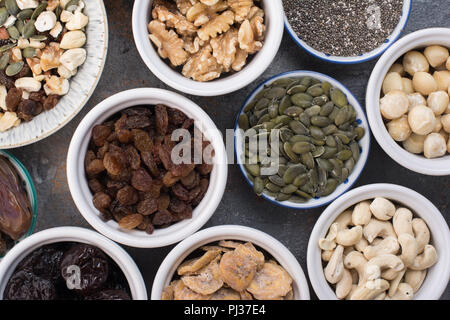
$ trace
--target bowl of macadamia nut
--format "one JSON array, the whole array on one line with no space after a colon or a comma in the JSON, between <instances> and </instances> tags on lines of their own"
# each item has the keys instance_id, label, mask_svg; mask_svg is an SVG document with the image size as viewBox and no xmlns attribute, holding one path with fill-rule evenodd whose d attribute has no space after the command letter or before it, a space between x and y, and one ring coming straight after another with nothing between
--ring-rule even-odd
<instances>
[{"instance_id":1,"label":"bowl of macadamia nut","mask_svg":"<svg viewBox=\"0 0 450 320\"><path fill-rule=\"evenodd\" d=\"M135 0L133 11L133 34L138 51L151 72L166 84L182 92L200 96L214 96L226 94L240 89L251 83L261 75L271 63L275 56L282 40L284 15L281 1L262 0Z\"/></svg>"},{"instance_id":2,"label":"bowl of macadamia nut","mask_svg":"<svg viewBox=\"0 0 450 320\"><path fill-rule=\"evenodd\" d=\"M373 71L368 84L366 96L366 108L371 129L378 143L390 157L401 165L411 170L422 174L439 176L450 174L450 105L449 101L450 89L450 28L432 28L422 30L409 34L397 42L382 55Z\"/></svg>"},{"instance_id":3,"label":"bowl of macadamia nut","mask_svg":"<svg viewBox=\"0 0 450 320\"><path fill-rule=\"evenodd\" d=\"M336 200L323 212L314 227L308 244L307 261L308 272L312 286L318 297L323 300L438 300L445 290L450 276L450 234L448 226L438 209L425 197L413 190L393 184L371 184L354 189Z\"/></svg>"}]
</instances>

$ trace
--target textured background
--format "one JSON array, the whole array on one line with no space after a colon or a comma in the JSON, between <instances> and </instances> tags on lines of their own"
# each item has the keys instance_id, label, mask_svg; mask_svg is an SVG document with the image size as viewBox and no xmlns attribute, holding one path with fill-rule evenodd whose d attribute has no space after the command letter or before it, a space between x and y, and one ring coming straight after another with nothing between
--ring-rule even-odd
<instances>
[{"instance_id":1,"label":"textured background","mask_svg":"<svg viewBox=\"0 0 450 320\"><path fill-rule=\"evenodd\" d=\"M65 170L67 150L73 133L81 120L94 106L109 96L124 90L140 87L154 87L172 90L160 81L146 68L135 47L132 34L131 19L133 0L110 0L105 2L109 24L109 51L103 75L93 96L78 116L65 127L50 137L38 143L11 151L28 167L38 191L39 213L36 231L59 226L73 226L90 227L75 207L68 189ZM245 181L236 165L230 165L228 182L224 197L218 209L205 227L226 224L238 224L253 227L272 235L288 247L297 258L307 275L306 254L309 237L315 223L324 208L301 211L285 209L274 205L255 196ZM307 54L294 43L286 32L280 49L273 63L263 75L252 84L236 93L218 97L206 98L187 96L206 110L221 131L233 128L236 115L248 94L262 81L279 73L292 70L311 70L327 74L340 81L351 90L363 106L368 79L376 61L353 65L337 65L321 61ZM387 156L372 137L372 146L368 162L363 173L354 187L374 183L386 182L402 185L413 189L421 193L435 204L442 213L448 224L450 219L450 176L442 177L430 177L414 173L400 166ZM413 0L413 7L405 34L428 27L450 27L450 14L447 0ZM143 275L150 295L153 279L159 266L173 246L157 249L145 249L125 248L135 260ZM450 291L448 286L443 298L450 299ZM311 297L316 297L310 286Z\"/></svg>"}]
</instances>

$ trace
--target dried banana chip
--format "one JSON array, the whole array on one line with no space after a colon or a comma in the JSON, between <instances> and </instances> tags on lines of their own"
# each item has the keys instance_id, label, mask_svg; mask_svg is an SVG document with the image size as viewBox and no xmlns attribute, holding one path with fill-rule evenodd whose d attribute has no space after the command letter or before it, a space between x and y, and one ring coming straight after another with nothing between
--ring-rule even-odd
<instances>
[{"instance_id":1,"label":"dried banana chip","mask_svg":"<svg viewBox=\"0 0 450 320\"><path fill-rule=\"evenodd\" d=\"M239 293L232 289L226 288L221 288L211 296L210 300L241 300L241 296Z\"/></svg>"},{"instance_id":2,"label":"dried banana chip","mask_svg":"<svg viewBox=\"0 0 450 320\"><path fill-rule=\"evenodd\" d=\"M222 279L220 277L219 265L217 260L210 263L207 267L203 269L199 275L187 276L183 276L181 279L185 286L199 294L206 295L212 294L218 290L222 287L223 283Z\"/></svg>"},{"instance_id":3,"label":"dried banana chip","mask_svg":"<svg viewBox=\"0 0 450 320\"><path fill-rule=\"evenodd\" d=\"M241 254L235 250L235 251L225 253L222 257L221 261L219 266L222 279L226 283L232 288L237 291L240 292L247 288L253 279L256 273L257 269L257 263L244 255Z\"/></svg>"},{"instance_id":4,"label":"dried banana chip","mask_svg":"<svg viewBox=\"0 0 450 320\"><path fill-rule=\"evenodd\" d=\"M199 294L193 291L184 285L183 281L179 280L173 282L173 290L174 300L209 300L210 296L209 295L205 295Z\"/></svg>"},{"instance_id":5,"label":"dried banana chip","mask_svg":"<svg viewBox=\"0 0 450 320\"><path fill-rule=\"evenodd\" d=\"M177 272L180 275L184 275L186 274L195 272L201 269L206 266L212 261L219 255L221 251L219 250L210 250L212 251L207 251L202 257L185 261L178 267Z\"/></svg>"},{"instance_id":6,"label":"dried banana chip","mask_svg":"<svg viewBox=\"0 0 450 320\"><path fill-rule=\"evenodd\" d=\"M164 300L174 300L174 292L173 283L174 283L173 281L170 285L164 288L162 294L161 299Z\"/></svg>"},{"instance_id":7,"label":"dried banana chip","mask_svg":"<svg viewBox=\"0 0 450 320\"><path fill-rule=\"evenodd\" d=\"M284 298L284 300L294 300L294 296L292 288L286 295Z\"/></svg>"},{"instance_id":8,"label":"dried banana chip","mask_svg":"<svg viewBox=\"0 0 450 320\"><path fill-rule=\"evenodd\" d=\"M245 290L241 292L240 291L240 296L241 300L253 300L253 299L252 295L247 291Z\"/></svg>"},{"instance_id":9,"label":"dried banana chip","mask_svg":"<svg viewBox=\"0 0 450 320\"><path fill-rule=\"evenodd\" d=\"M235 250L237 253L241 255L247 259L256 263L258 270L264 265L264 261L265 259L263 253L255 249L255 248L252 243L248 242L246 243L238 246Z\"/></svg>"},{"instance_id":10,"label":"dried banana chip","mask_svg":"<svg viewBox=\"0 0 450 320\"><path fill-rule=\"evenodd\" d=\"M272 263L265 263L263 267L254 277L247 289L256 299L261 300L272 300L279 299L287 295L292 289L291 285L292 283L292 279L288 273L280 266Z\"/></svg>"},{"instance_id":11,"label":"dried banana chip","mask_svg":"<svg viewBox=\"0 0 450 320\"><path fill-rule=\"evenodd\" d=\"M226 248L226 247L210 245L205 245L207 246L203 246L199 249L206 251L216 250L220 250L222 252L226 252L233 251L229 248Z\"/></svg>"},{"instance_id":12,"label":"dried banana chip","mask_svg":"<svg viewBox=\"0 0 450 320\"><path fill-rule=\"evenodd\" d=\"M222 240L219 242L219 246L227 248L236 249L239 245L243 244L238 242L226 240Z\"/></svg>"}]
</instances>

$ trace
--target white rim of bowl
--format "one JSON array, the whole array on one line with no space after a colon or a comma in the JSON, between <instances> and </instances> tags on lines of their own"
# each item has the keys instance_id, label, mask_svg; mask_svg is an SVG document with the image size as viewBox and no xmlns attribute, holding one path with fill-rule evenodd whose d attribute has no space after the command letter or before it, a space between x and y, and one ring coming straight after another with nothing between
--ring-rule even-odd
<instances>
[{"instance_id":1,"label":"white rim of bowl","mask_svg":"<svg viewBox=\"0 0 450 320\"><path fill-rule=\"evenodd\" d=\"M168 285L172 279L175 272L180 263L192 252L209 243L221 240L233 240L248 241L268 252L290 275L297 288L295 299L300 300L309 300L310 297L308 284L304 273L298 261L292 253L279 241L273 237L259 230L248 227L236 225L223 225L208 228L198 232L185 239L170 251L160 266L154 279L151 296L151 300L160 300L164 287Z\"/></svg>"},{"instance_id":2,"label":"white rim of bowl","mask_svg":"<svg viewBox=\"0 0 450 320\"><path fill-rule=\"evenodd\" d=\"M273 1L263 1L265 6L270 7L266 10L266 19L268 19L266 34L263 47L242 70L231 75L207 82L200 82L189 79L185 77L180 73L173 69L163 60L159 56L148 37L147 25L150 21L148 17L150 2L149 0L135 0L132 19L133 33L136 46L141 57L147 66L155 76L168 85L184 93L200 96L217 96L222 95L236 91L248 85L261 75L269 66L275 57L282 40L283 30L283 11L281 0Z\"/></svg>"},{"instance_id":3,"label":"white rim of bowl","mask_svg":"<svg viewBox=\"0 0 450 320\"><path fill-rule=\"evenodd\" d=\"M440 158L428 159L421 155L416 155L407 151L391 138L386 128L381 115L379 107L381 88L384 77L393 63L407 52L416 48L432 44L438 44L440 41L430 40L430 37L441 39L442 42L446 41L450 47L450 28L430 28L417 31L407 35L398 41L383 54L375 66L370 77L367 87L366 100L366 111L371 129L375 138L384 151L395 161L402 166L418 173L435 176L450 175L450 154Z\"/></svg>"},{"instance_id":4,"label":"white rim of bowl","mask_svg":"<svg viewBox=\"0 0 450 320\"><path fill-rule=\"evenodd\" d=\"M307 253L307 266L310 282L318 298L323 300L332 299L336 300L337 298L335 293L325 278L322 266L321 251L318 245L319 238L325 237L330 226L339 215L347 209L359 202L377 197L384 197L403 204L414 212L416 216L422 217L415 209L412 205L406 205L405 203L412 199L421 206L427 208L427 214L432 215L428 219L423 218L429 227L432 239L440 238L440 241L434 241L444 244L450 244L450 234L446 228L447 224L440 212L429 200L414 190L402 186L391 184L370 184L355 189L347 193L329 205L316 222L309 239ZM440 257L438 261L440 268L445 270L447 274L442 274L442 281L438 283L433 284L433 293L428 296L418 298L436 300L440 298L447 286L450 275L450 252L439 252ZM370 197L365 196L366 193L371 193ZM433 232L432 230L439 230L439 232ZM437 264L432 267L431 268L437 267Z\"/></svg>"},{"instance_id":5,"label":"white rim of bowl","mask_svg":"<svg viewBox=\"0 0 450 320\"><path fill-rule=\"evenodd\" d=\"M52 135L67 125L84 107L92 96L100 80L105 66L108 49L109 38L108 21L105 7L104 2L99 0L99 3L101 7L105 23L104 25L105 45L102 60L98 74L96 75L96 79L85 98L79 105L79 107L55 128L37 137L24 142L18 143L13 145L3 146L2 145L2 149L11 149L26 146L42 140Z\"/></svg>"},{"instance_id":6,"label":"white rim of bowl","mask_svg":"<svg viewBox=\"0 0 450 320\"><path fill-rule=\"evenodd\" d=\"M117 244L96 232L87 229L76 227L58 227L45 230L32 235L19 243L9 251L0 264L0 273L1 277L0 288L1 297L8 281L22 259L34 250L48 244L60 242L76 242L90 244L99 248L117 264L127 279L133 300L147 300L147 291L143 277L136 264L128 253Z\"/></svg>"},{"instance_id":7,"label":"white rim of bowl","mask_svg":"<svg viewBox=\"0 0 450 320\"><path fill-rule=\"evenodd\" d=\"M215 132L208 131L218 130L209 116L196 104L190 100L176 93L161 89L151 88L141 88L121 92L106 99L91 110L81 122L75 132L69 147L67 159L67 175L69 188L75 204L80 212L89 224L102 234L115 241L132 247L147 248L163 247L180 241L200 229L212 216L220 203L226 186L228 169L225 148L222 137L212 136ZM79 159L84 159L91 134L91 130L94 125L104 122L107 118L128 107L161 103L171 107L176 108L182 104L182 110L187 116L196 120L201 119L200 123L207 131L201 130L214 147L215 152L213 169L208 190L204 198L194 210L192 218L181 221L163 229L156 229L152 235L147 234L143 231L137 230L127 231L120 229L115 221L104 222L98 215L98 210L93 207L92 200L92 194L89 188L85 177L84 162Z\"/></svg>"},{"instance_id":8,"label":"white rim of bowl","mask_svg":"<svg viewBox=\"0 0 450 320\"><path fill-rule=\"evenodd\" d=\"M336 190L331 194L325 197L321 197L317 199L314 198L303 204L299 204L287 201L281 202L275 200L274 198L264 194L261 195L262 198L280 206L292 209L297 209L301 210L317 208L328 204L349 190L359 178L363 171L367 162L370 151L370 128L363 109L356 98L342 83L331 77L321 73L310 71L297 70L281 73L270 78L262 83L248 96L239 112L235 121L235 137L234 150L239 167L242 175L252 189L254 184L249 180L248 175L240 159L241 155L237 150L237 146L242 144L242 140L241 136L237 134L239 127L238 123L239 117L243 112L244 108L265 85L278 79L290 76L300 77L305 76L310 76L322 81L326 81L343 91L346 95L349 101L354 107L358 114L358 118L361 122L361 126L366 130L365 136L359 141L361 151L360 158L356 164L353 171L344 183L339 184Z\"/></svg>"},{"instance_id":9,"label":"white rim of bowl","mask_svg":"<svg viewBox=\"0 0 450 320\"><path fill-rule=\"evenodd\" d=\"M404 0L403 2L402 15L396 27L381 46L369 52L356 56L347 57L327 55L315 49L299 38L295 31L294 31L285 14L284 21L285 27L291 37L297 45L313 56L322 60L338 64L353 64L362 63L374 59L380 55L396 42L403 32L408 22L411 10L411 0Z\"/></svg>"}]
</instances>

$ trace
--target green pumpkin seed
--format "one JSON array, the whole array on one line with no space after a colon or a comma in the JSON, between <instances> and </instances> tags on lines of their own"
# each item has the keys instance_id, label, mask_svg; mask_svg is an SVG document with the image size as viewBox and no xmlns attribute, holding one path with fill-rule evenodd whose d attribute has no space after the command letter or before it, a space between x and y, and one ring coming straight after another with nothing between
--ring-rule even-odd
<instances>
[{"instance_id":1,"label":"green pumpkin seed","mask_svg":"<svg viewBox=\"0 0 450 320\"><path fill-rule=\"evenodd\" d=\"M14 26L10 26L12 27L7 28L7 30L10 36L10 38L17 40L20 38L20 33L16 27Z\"/></svg>"},{"instance_id":2,"label":"green pumpkin seed","mask_svg":"<svg viewBox=\"0 0 450 320\"><path fill-rule=\"evenodd\" d=\"M325 94L328 95L330 94L330 90L332 87L330 83L328 82L323 82L322 84L322 88Z\"/></svg>"},{"instance_id":3,"label":"green pumpkin seed","mask_svg":"<svg viewBox=\"0 0 450 320\"><path fill-rule=\"evenodd\" d=\"M300 80L300 84L305 85L303 86L308 87L310 86L312 82L312 78L308 76L305 77Z\"/></svg>"},{"instance_id":4,"label":"green pumpkin seed","mask_svg":"<svg viewBox=\"0 0 450 320\"><path fill-rule=\"evenodd\" d=\"M318 193L318 195L322 197L327 196L334 192L336 189L338 185L338 181L335 179L328 179L326 185L321 192Z\"/></svg>"},{"instance_id":5,"label":"green pumpkin seed","mask_svg":"<svg viewBox=\"0 0 450 320\"><path fill-rule=\"evenodd\" d=\"M351 150L343 150L339 152L338 152L336 156L339 159L343 161L345 161L351 158L353 154L352 154Z\"/></svg>"},{"instance_id":6,"label":"green pumpkin seed","mask_svg":"<svg viewBox=\"0 0 450 320\"><path fill-rule=\"evenodd\" d=\"M337 145L335 140L332 135L331 137L330 134L328 137L327 135L325 142L327 146L332 147L336 147Z\"/></svg>"},{"instance_id":7,"label":"green pumpkin seed","mask_svg":"<svg viewBox=\"0 0 450 320\"><path fill-rule=\"evenodd\" d=\"M334 168L338 168L342 169L344 166L344 165L343 161L335 158L330 159L328 161L332 164Z\"/></svg>"},{"instance_id":8,"label":"green pumpkin seed","mask_svg":"<svg viewBox=\"0 0 450 320\"><path fill-rule=\"evenodd\" d=\"M294 143L303 141L310 142L311 140L311 138L307 136L303 135L295 135L288 141L292 144L296 144Z\"/></svg>"},{"instance_id":9,"label":"green pumpkin seed","mask_svg":"<svg viewBox=\"0 0 450 320\"><path fill-rule=\"evenodd\" d=\"M294 95L298 93L302 93L306 92L307 87L301 84L298 84L293 86L287 90L287 94L292 95Z\"/></svg>"},{"instance_id":10,"label":"green pumpkin seed","mask_svg":"<svg viewBox=\"0 0 450 320\"><path fill-rule=\"evenodd\" d=\"M27 9L20 11L17 15L17 19L21 20L25 20L31 18L32 15L34 11L33 9Z\"/></svg>"},{"instance_id":11,"label":"green pumpkin seed","mask_svg":"<svg viewBox=\"0 0 450 320\"><path fill-rule=\"evenodd\" d=\"M308 174L310 184L316 189L319 187L319 181L318 172L315 170L313 169L309 171Z\"/></svg>"},{"instance_id":12,"label":"green pumpkin seed","mask_svg":"<svg viewBox=\"0 0 450 320\"><path fill-rule=\"evenodd\" d=\"M309 179L309 178L307 173L304 173L297 176L292 183L294 185L297 187L300 187L304 185Z\"/></svg>"},{"instance_id":13,"label":"green pumpkin seed","mask_svg":"<svg viewBox=\"0 0 450 320\"><path fill-rule=\"evenodd\" d=\"M281 87L273 87L265 94L265 98L272 99L279 99L286 95L286 89Z\"/></svg>"},{"instance_id":14,"label":"green pumpkin seed","mask_svg":"<svg viewBox=\"0 0 450 320\"><path fill-rule=\"evenodd\" d=\"M37 6L33 12L32 16L31 17L32 20L36 20L41 13L46 9L48 3L47 1L43 1Z\"/></svg>"},{"instance_id":15,"label":"green pumpkin seed","mask_svg":"<svg viewBox=\"0 0 450 320\"><path fill-rule=\"evenodd\" d=\"M354 161L357 162L359 160L360 156L360 147L358 143L354 142L353 141L350 145L350 147L353 157Z\"/></svg>"},{"instance_id":16,"label":"green pumpkin seed","mask_svg":"<svg viewBox=\"0 0 450 320\"><path fill-rule=\"evenodd\" d=\"M323 155L325 151L325 148L323 146L319 146L315 148L316 149L312 151L312 154L314 158L317 158Z\"/></svg>"},{"instance_id":17,"label":"green pumpkin seed","mask_svg":"<svg viewBox=\"0 0 450 320\"><path fill-rule=\"evenodd\" d=\"M338 111L338 112L335 119L334 120L336 126L339 126L345 123L349 117L348 111L344 108L343 108Z\"/></svg>"},{"instance_id":18,"label":"green pumpkin seed","mask_svg":"<svg viewBox=\"0 0 450 320\"><path fill-rule=\"evenodd\" d=\"M29 38L32 40L39 41L43 41L47 40L47 36L43 35L35 35Z\"/></svg>"},{"instance_id":19,"label":"green pumpkin seed","mask_svg":"<svg viewBox=\"0 0 450 320\"><path fill-rule=\"evenodd\" d=\"M275 118L277 117L279 112L279 108L278 104L274 103L273 103L269 105L268 109L268 113L271 118Z\"/></svg>"},{"instance_id":20,"label":"green pumpkin seed","mask_svg":"<svg viewBox=\"0 0 450 320\"><path fill-rule=\"evenodd\" d=\"M250 127L254 127L257 123L258 122L258 118L253 114L249 117L249 121Z\"/></svg>"},{"instance_id":21,"label":"green pumpkin seed","mask_svg":"<svg viewBox=\"0 0 450 320\"><path fill-rule=\"evenodd\" d=\"M20 33L21 34L23 34L24 25L25 25L24 21L20 20L17 20L15 24L15 25L17 29Z\"/></svg>"},{"instance_id":22,"label":"green pumpkin seed","mask_svg":"<svg viewBox=\"0 0 450 320\"><path fill-rule=\"evenodd\" d=\"M260 166L257 164L246 164L244 165L246 169L251 175L255 177L260 176Z\"/></svg>"},{"instance_id":23,"label":"green pumpkin seed","mask_svg":"<svg viewBox=\"0 0 450 320\"><path fill-rule=\"evenodd\" d=\"M265 122L261 125L263 125L263 129L267 130L269 131L273 129L275 125L273 122Z\"/></svg>"},{"instance_id":24,"label":"green pumpkin seed","mask_svg":"<svg viewBox=\"0 0 450 320\"><path fill-rule=\"evenodd\" d=\"M320 128L315 126L312 126L309 128L311 136L316 139L320 140L324 140L325 138L325 136L323 132Z\"/></svg>"},{"instance_id":25,"label":"green pumpkin seed","mask_svg":"<svg viewBox=\"0 0 450 320\"><path fill-rule=\"evenodd\" d=\"M325 152L322 154L322 158L325 159L330 159L335 156L337 152L337 148L336 148L325 146Z\"/></svg>"},{"instance_id":26,"label":"green pumpkin seed","mask_svg":"<svg viewBox=\"0 0 450 320\"><path fill-rule=\"evenodd\" d=\"M302 162L307 168L312 169L315 167L314 157L313 157L311 152L309 152L301 155L301 160Z\"/></svg>"},{"instance_id":27,"label":"green pumpkin seed","mask_svg":"<svg viewBox=\"0 0 450 320\"><path fill-rule=\"evenodd\" d=\"M278 171L279 172L277 172L280 177L284 177L284 175L286 172L288 168L288 166L286 165L280 165Z\"/></svg>"},{"instance_id":28,"label":"green pumpkin seed","mask_svg":"<svg viewBox=\"0 0 450 320\"><path fill-rule=\"evenodd\" d=\"M316 158L315 160L318 166L319 167L327 171L327 172L332 170L333 168L333 166L330 161L329 161L325 159L320 158Z\"/></svg>"},{"instance_id":29,"label":"green pumpkin seed","mask_svg":"<svg viewBox=\"0 0 450 320\"><path fill-rule=\"evenodd\" d=\"M261 196L263 192L264 188L263 180L259 177L257 177L254 179L253 186L254 192L259 196Z\"/></svg>"},{"instance_id":30,"label":"green pumpkin seed","mask_svg":"<svg viewBox=\"0 0 450 320\"><path fill-rule=\"evenodd\" d=\"M296 153L297 154L301 154L306 153L311 151L313 147L309 142L297 142L292 145L292 151Z\"/></svg>"},{"instance_id":31,"label":"green pumpkin seed","mask_svg":"<svg viewBox=\"0 0 450 320\"><path fill-rule=\"evenodd\" d=\"M301 204L302 203L306 203L307 201L307 199L301 197L295 196L291 196L288 200L289 202Z\"/></svg>"},{"instance_id":32,"label":"green pumpkin seed","mask_svg":"<svg viewBox=\"0 0 450 320\"><path fill-rule=\"evenodd\" d=\"M275 200L280 201L285 201L289 200L289 199L291 196L287 194L281 193L281 192L276 196Z\"/></svg>"},{"instance_id":33,"label":"green pumpkin seed","mask_svg":"<svg viewBox=\"0 0 450 320\"><path fill-rule=\"evenodd\" d=\"M0 53L4 52L10 49L15 47L16 45L15 43L11 43L0 47Z\"/></svg>"},{"instance_id":34,"label":"green pumpkin seed","mask_svg":"<svg viewBox=\"0 0 450 320\"><path fill-rule=\"evenodd\" d=\"M267 87L263 89L255 95L254 100L258 100L264 97L264 96L270 89L270 87Z\"/></svg>"},{"instance_id":35,"label":"green pumpkin seed","mask_svg":"<svg viewBox=\"0 0 450 320\"><path fill-rule=\"evenodd\" d=\"M338 128L333 124L330 125L323 128L322 127L322 131L323 131L325 135L329 135L337 132L338 130Z\"/></svg>"},{"instance_id":36,"label":"green pumpkin seed","mask_svg":"<svg viewBox=\"0 0 450 320\"><path fill-rule=\"evenodd\" d=\"M290 194L294 193L298 189L295 185L291 184L286 186L281 189L281 192L285 194Z\"/></svg>"},{"instance_id":37,"label":"green pumpkin seed","mask_svg":"<svg viewBox=\"0 0 450 320\"><path fill-rule=\"evenodd\" d=\"M263 194L264 194L270 197L274 198L278 195L277 194L276 192L271 192L270 190L265 189L263 190Z\"/></svg>"},{"instance_id":38,"label":"green pumpkin seed","mask_svg":"<svg viewBox=\"0 0 450 320\"><path fill-rule=\"evenodd\" d=\"M330 96L335 105L341 108L348 104L348 101L344 93L339 89L335 88L331 88L330 91Z\"/></svg>"},{"instance_id":39,"label":"green pumpkin seed","mask_svg":"<svg viewBox=\"0 0 450 320\"><path fill-rule=\"evenodd\" d=\"M1 9L0 7L0 25L3 25L5 23L9 16L8 12L6 8L2 7Z\"/></svg>"},{"instance_id":40,"label":"green pumpkin seed","mask_svg":"<svg viewBox=\"0 0 450 320\"><path fill-rule=\"evenodd\" d=\"M306 92L313 97L317 97L322 95L324 92L320 83L314 85L309 87Z\"/></svg>"},{"instance_id":41,"label":"green pumpkin seed","mask_svg":"<svg viewBox=\"0 0 450 320\"><path fill-rule=\"evenodd\" d=\"M280 192L281 188L281 187L271 182L267 182L269 183L266 183L265 188L270 191L276 193Z\"/></svg>"},{"instance_id":42,"label":"green pumpkin seed","mask_svg":"<svg viewBox=\"0 0 450 320\"><path fill-rule=\"evenodd\" d=\"M322 106L329 102L329 99L327 95L323 94L323 95L318 96L313 99L312 103L318 105Z\"/></svg>"},{"instance_id":43,"label":"green pumpkin seed","mask_svg":"<svg viewBox=\"0 0 450 320\"><path fill-rule=\"evenodd\" d=\"M249 112L253 110L256 104L256 101L255 100L251 102L246 105L243 110L245 113Z\"/></svg>"},{"instance_id":44,"label":"green pumpkin seed","mask_svg":"<svg viewBox=\"0 0 450 320\"><path fill-rule=\"evenodd\" d=\"M298 106L305 108L310 106L313 98L311 95L304 93L297 93L290 97L292 103Z\"/></svg>"},{"instance_id":45,"label":"green pumpkin seed","mask_svg":"<svg viewBox=\"0 0 450 320\"><path fill-rule=\"evenodd\" d=\"M249 120L246 114L244 113L242 114L241 114L238 120L238 122L239 128L243 129L245 131L249 129ZM24 50L24 54L27 49L29 49L31 48L27 48ZM32 47L31 49L33 49Z\"/></svg>"},{"instance_id":46,"label":"green pumpkin seed","mask_svg":"<svg viewBox=\"0 0 450 320\"><path fill-rule=\"evenodd\" d=\"M282 128L281 130L280 128L280 137L283 142L288 142L293 136L293 132L286 128Z\"/></svg>"},{"instance_id":47,"label":"green pumpkin seed","mask_svg":"<svg viewBox=\"0 0 450 320\"><path fill-rule=\"evenodd\" d=\"M35 35L36 31L35 26L35 20L31 19L24 25L23 32L23 38L26 39L30 38Z\"/></svg>"},{"instance_id":48,"label":"green pumpkin seed","mask_svg":"<svg viewBox=\"0 0 450 320\"><path fill-rule=\"evenodd\" d=\"M278 175L273 175L268 178L270 182L280 187L284 187L286 184L282 178Z\"/></svg>"},{"instance_id":49,"label":"green pumpkin seed","mask_svg":"<svg viewBox=\"0 0 450 320\"><path fill-rule=\"evenodd\" d=\"M290 184L294 181L296 177L304 173L306 173L306 168L304 165L300 164L295 164L297 165L293 165L289 166L282 176L284 181L286 184Z\"/></svg>"},{"instance_id":50,"label":"green pumpkin seed","mask_svg":"<svg viewBox=\"0 0 450 320\"><path fill-rule=\"evenodd\" d=\"M292 84L292 83L297 81L297 80L290 78L280 78L271 83L271 86L277 86L286 87Z\"/></svg>"},{"instance_id":51,"label":"green pumpkin seed","mask_svg":"<svg viewBox=\"0 0 450 320\"><path fill-rule=\"evenodd\" d=\"M354 129L354 131L357 135L357 138L356 138L358 141L362 139L364 137L365 133L365 129L362 127L358 127Z\"/></svg>"},{"instance_id":52,"label":"green pumpkin seed","mask_svg":"<svg viewBox=\"0 0 450 320\"><path fill-rule=\"evenodd\" d=\"M305 126L309 127L311 124L310 120L310 116L305 112L301 113L303 114L300 114L299 118L300 122L304 124Z\"/></svg>"},{"instance_id":53,"label":"green pumpkin seed","mask_svg":"<svg viewBox=\"0 0 450 320\"><path fill-rule=\"evenodd\" d=\"M311 195L301 190L298 190L294 193L301 197L305 198L306 199L311 199L312 197Z\"/></svg>"},{"instance_id":54,"label":"green pumpkin seed","mask_svg":"<svg viewBox=\"0 0 450 320\"><path fill-rule=\"evenodd\" d=\"M302 186L301 185L300 190L311 195L311 196L315 196L317 190L309 181Z\"/></svg>"},{"instance_id":55,"label":"green pumpkin seed","mask_svg":"<svg viewBox=\"0 0 450 320\"><path fill-rule=\"evenodd\" d=\"M300 122L296 120L293 120L289 122L289 126L294 133L301 135L308 134L309 132L308 128Z\"/></svg>"},{"instance_id":56,"label":"green pumpkin seed","mask_svg":"<svg viewBox=\"0 0 450 320\"><path fill-rule=\"evenodd\" d=\"M264 115L260 117L260 120L259 118L257 125L262 124L266 122L269 122L271 119L268 113L267 114L268 110L266 108L265 111L266 111Z\"/></svg>"},{"instance_id":57,"label":"green pumpkin seed","mask_svg":"<svg viewBox=\"0 0 450 320\"><path fill-rule=\"evenodd\" d=\"M23 61L20 61L9 65L6 69L5 72L7 76L13 76L17 74L23 69L24 63Z\"/></svg>"},{"instance_id":58,"label":"green pumpkin seed","mask_svg":"<svg viewBox=\"0 0 450 320\"><path fill-rule=\"evenodd\" d=\"M311 117L311 123L316 126L319 127L325 127L329 125L331 121L329 118L322 116L315 116Z\"/></svg>"},{"instance_id":59,"label":"green pumpkin seed","mask_svg":"<svg viewBox=\"0 0 450 320\"><path fill-rule=\"evenodd\" d=\"M8 65L11 55L9 52L5 52L0 59L0 70L4 70Z\"/></svg>"},{"instance_id":60,"label":"green pumpkin seed","mask_svg":"<svg viewBox=\"0 0 450 320\"><path fill-rule=\"evenodd\" d=\"M270 100L266 98L263 98L259 100L256 104L254 108L255 111L261 110L262 109L267 108L270 102Z\"/></svg>"},{"instance_id":61,"label":"green pumpkin seed","mask_svg":"<svg viewBox=\"0 0 450 320\"><path fill-rule=\"evenodd\" d=\"M10 15L16 16L20 10L16 2L16 0L6 0L5 3L6 8Z\"/></svg>"},{"instance_id":62,"label":"green pumpkin seed","mask_svg":"<svg viewBox=\"0 0 450 320\"><path fill-rule=\"evenodd\" d=\"M297 163L299 162L299 158L297 156L292 150L291 146L288 141L283 144L283 149L285 153L288 157L293 163Z\"/></svg>"},{"instance_id":63,"label":"green pumpkin seed","mask_svg":"<svg viewBox=\"0 0 450 320\"><path fill-rule=\"evenodd\" d=\"M304 111L308 114L309 117L317 116L320 113L321 107L317 105L315 105L311 107Z\"/></svg>"},{"instance_id":64,"label":"green pumpkin seed","mask_svg":"<svg viewBox=\"0 0 450 320\"><path fill-rule=\"evenodd\" d=\"M292 106L292 103L290 97L286 95L281 99L279 107L279 114L282 115L283 115L285 110L291 106Z\"/></svg>"},{"instance_id":65,"label":"green pumpkin seed","mask_svg":"<svg viewBox=\"0 0 450 320\"><path fill-rule=\"evenodd\" d=\"M330 173L332 177L338 180L341 180L342 174L342 169L344 168L339 167L335 167Z\"/></svg>"},{"instance_id":66,"label":"green pumpkin seed","mask_svg":"<svg viewBox=\"0 0 450 320\"><path fill-rule=\"evenodd\" d=\"M346 181L350 173L350 172L347 168L343 168L342 171L341 181L344 182Z\"/></svg>"},{"instance_id":67,"label":"green pumpkin seed","mask_svg":"<svg viewBox=\"0 0 450 320\"><path fill-rule=\"evenodd\" d=\"M348 169L349 172L352 172L354 168L355 164L355 160L352 158L350 158L344 162L344 165L346 169Z\"/></svg>"},{"instance_id":68,"label":"green pumpkin seed","mask_svg":"<svg viewBox=\"0 0 450 320\"><path fill-rule=\"evenodd\" d=\"M326 116L326 117L330 115L334 108L334 103L330 101L330 102L325 103L321 108L320 115L322 116Z\"/></svg>"},{"instance_id":69,"label":"green pumpkin seed","mask_svg":"<svg viewBox=\"0 0 450 320\"><path fill-rule=\"evenodd\" d=\"M324 140L314 139L314 137L311 141L314 145L319 146L323 146L325 145L325 141Z\"/></svg>"},{"instance_id":70,"label":"green pumpkin seed","mask_svg":"<svg viewBox=\"0 0 450 320\"><path fill-rule=\"evenodd\" d=\"M287 108L284 112L284 114L289 116L292 117L297 117L301 114L302 114L304 110L302 108L295 106Z\"/></svg>"},{"instance_id":71,"label":"green pumpkin seed","mask_svg":"<svg viewBox=\"0 0 450 320\"><path fill-rule=\"evenodd\" d=\"M339 133L335 133L334 136L340 139L340 141L344 144L348 144L350 141L350 139L344 134L337 132Z\"/></svg>"}]
</instances>

